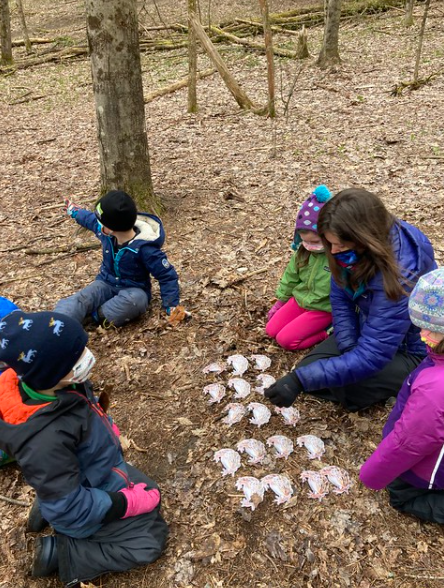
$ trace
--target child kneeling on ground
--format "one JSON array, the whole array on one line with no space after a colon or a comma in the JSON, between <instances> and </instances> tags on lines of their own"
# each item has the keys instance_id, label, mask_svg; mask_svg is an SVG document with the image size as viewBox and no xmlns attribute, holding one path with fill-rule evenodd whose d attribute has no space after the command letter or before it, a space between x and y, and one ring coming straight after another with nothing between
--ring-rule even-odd
<instances>
[{"instance_id":1,"label":"child kneeling on ground","mask_svg":"<svg viewBox=\"0 0 444 588\"><path fill-rule=\"evenodd\" d=\"M16 311L3 318L1 332L6 344L0 350L0 360L10 366L0 377L0 448L16 458L26 480L36 491L37 497L29 515L28 530L38 533L50 524L56 534L36 538L32 577L45 577L57 572L66 587L73 587L107 572L123 571L153 562L161 555L168 533L168 528L160 513L160 492L155 482L125 462L118 436L110 418L103 412L86 381L96 360L86 345L88 337L78 321L54 312L27 313Z\"/></svg>"},{"instance_id":2,"label":"child kneeling on ground","mask_svg":"<svg viewBox=\"0 0 444 588\"><path fill-rule=\"evenodd\" d=\"M383 439L375 451L361 468L360 479L367 487L377 490L387 487L391 506L404 513L411 514L423 520L444 524L444 316L444 268L430 272L420 278L409 299L409 314L414 325L421 328L421 338L426 343L428 354L422 362L406 379L397 397L396 403L383 430Z\"/></svg>"},{"instance_id":3,"label":"child kneeling on ground","mask_svg":"<svg viewBox=\"0 0 444 588\"><path fill-rule=\"evenodd\" d=\"M266 334L275 339L280 346L287 350L300 350L310 348L328 337L327 329L331 326L332 320L330 298L331 273L322 241L317 232L317 223L320 210L332 196L326 186L322 185L317 187L311 195L302 205L298 211L292 247L295 251L280 281L276 294L278 299L268 313L268 321L266 327Z\"/></svg>"},{"instance_id":4,"label":"child kneeling on ground","mask_svg":"<svg viewBox=\"0 0 444 588\"><path fill-rule=\"evenodd\" d=\"M151 298L151 274L159 283L163 307L168 316L179 304L179 290L178 275L161 248L165 240L165 234L161 220L157 216L138 212L132 198L126 192L114 190L109 192L99 200L94 213L80 207L69 200L65 202L65 211L81 226L93 232L102 244L102 263L95 281L73 295L59 301L55 307L56 311L67 315L81 322L89 315L98 323L106 327L112 324L117 327L121 326L142 315L148 308Z\"/></svg>"}]
</instances>

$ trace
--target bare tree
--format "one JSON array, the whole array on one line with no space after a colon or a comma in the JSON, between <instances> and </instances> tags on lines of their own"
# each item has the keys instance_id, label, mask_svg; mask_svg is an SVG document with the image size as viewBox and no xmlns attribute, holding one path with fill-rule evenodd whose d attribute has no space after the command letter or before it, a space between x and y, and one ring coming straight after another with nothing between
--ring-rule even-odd
<instances>
[{"instance_id":1,"label":"bare tree","mask_svg":"<svg viewBox=\"0 0 444 588\"><path fill-rule=\"evenodd\" d=\"M21 24L26 53L28 54L32 53L32 47L28 32L22 0L16 0L16 4Z\"/></svg>"},{"instance_id":2,"label":"bare tree","mask_svg":"<svg viewBox=\"0 0 444 588\"><path fill-rule=\"evenodd\" d=\"M2 64L6 65L11 64L13 60L12 53L12 49L11 32L10 21L9 0L0 0L0 29L1 51L1 60Z\"/></svg>"},{"instance_id":3,"label":"bare tree","mask_svg":"<svg viewBox=\"0 0 444 588\"><path fill-rule=\"evenodd\" d=\"M96 108L102 187L104 191L111 189L123 189L133 196L141 209L156 210L159 204L154 195L152 186L145 118L143 90L142 84L136 0L86 0L87 32L91 61L92 77Z\"/></svg>"},{"instance_id":4,"label":"bare tree","mask_svg":"<svg viewBox=\"0 0 444 588\"><path fill-rule=\"evenodd\" d=\"M324 31L323 44L317 61L317 65L324 68L340 63L339 48L339 30L341 11L341 0L328 0L326 15L326 19Z\"/></svg>"},{"instance_id":5,"label":"bare tree","mask_svg":"<svg viewBox=\"0 0 444 588\"><path fill-rule=\"evenodd\" d=\"M405 8L406 10L405 15L403 20L403 24L406 26L412 26L414 23L413 14L413 10L415 2L415 0L406 0Z\"/></svg>"},{"instance_id":6,"label":"bare tree","mask_svg":"<svg viewBox=\"0 0 444 588\"><path fill-rule=\"evenodd\" d=\"M426 0L424 10L423 17L419 34L418 43L417 53L416 58L413 83L417 83L418 81L420 60L422 51L424 36L426 22L430 5L430 0Z\"/></svg>"},{"instance_id":7,"label":"bare tree","mask_svg":"<svg viewBox=\"0 0 444 588\"><path fill-rule=\"evenodd\" d=\"M268 114L271 118L276 116L275 103L275 75L274 58L272 34L269 18L268 0L259 0L263 20L264 36L265 46L266 50L267 66L268 92Z\"/></svg>"},{"instance_id":8,"label":"bare tree","mask_svg":"<svg viewBox=\"0 0 444 588\"><path fill-rule=\"evenodd\" d=\"M188 112L193 113L197 112L197 40L195 31L192 25L193 18L196 18L196 0L188 0L188 12L189 16L188 29L188 39L189 43L188 48L189 82L188 87Z\"/></svg>"}]
</instances>

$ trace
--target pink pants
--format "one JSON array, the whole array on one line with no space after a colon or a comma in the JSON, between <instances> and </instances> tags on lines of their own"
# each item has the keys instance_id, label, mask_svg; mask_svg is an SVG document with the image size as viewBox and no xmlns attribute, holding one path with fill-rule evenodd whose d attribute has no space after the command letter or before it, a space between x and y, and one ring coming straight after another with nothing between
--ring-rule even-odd
<instances>
[{"instance_id":1,"label":"pink pants","mask_svg":"<svg viewBox=\"0 0 444 588\"><path fill-rule=\"evenodd\" d=\"M266 332L268 336L275 339L280 346L287 350L299 350L311 347L325 340L328 336L326 330L332 324L332 316L330 312L315 310L308 310L301 308L297 303L293 296L287 303L276 312L266 326Z\"/></svg>"}]
</instances>

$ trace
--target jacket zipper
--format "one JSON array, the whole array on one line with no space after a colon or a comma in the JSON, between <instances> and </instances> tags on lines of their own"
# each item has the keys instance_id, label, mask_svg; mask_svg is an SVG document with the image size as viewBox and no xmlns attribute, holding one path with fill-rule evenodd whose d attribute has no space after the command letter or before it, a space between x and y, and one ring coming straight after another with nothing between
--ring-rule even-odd
<instances>
[{"instance_id":1,"label":"jacket zipper","mask_svg":"<svg viewBox=\"0 0 444 588\"><path fill-rule=\"evenodd\" d=\"M130 480L126 474L121 469L113 467L112 470L113 471L118 475L123 478L128 488L130 488L134 487L134 483L130 481Z\"/></svg>"},{"instance_id":2,"label":"jacket zipper","mask_svg":"<svg viewBox=\"0 0 444 588\"><path fill-rule=\"evenodd\" d=\"M311 283L312 285L314 275L316 275L317 267L318 264L319 266L319 259L317 259L321 256L318 255L315 259L314 262L309 278L307 285L307 288L308 292L311 292Z\"/></svg>"},{"instance_id":3,"label":"jacket zipper","mask_svg":"<svg viewBox=\"0 0 444 588\"><path fill-rule=\"evenodd\" d=\"M76 391L73 390L68 392L79 396L86 401L90 408L98 415L101 420L105 425L105 426L111 434L114 443L117 447L119 443L116 435L113 430L108 418L105 412L97 405L93 403L85 396Z\"/></svg>"}]
</instances>

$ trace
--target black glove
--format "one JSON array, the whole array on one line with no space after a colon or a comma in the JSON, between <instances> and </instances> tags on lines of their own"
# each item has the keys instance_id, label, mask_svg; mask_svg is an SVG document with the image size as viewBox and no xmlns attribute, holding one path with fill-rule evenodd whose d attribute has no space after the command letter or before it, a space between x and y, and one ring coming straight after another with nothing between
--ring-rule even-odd
<instances>
[{"instance_id":1,"label":"black glove","mask_svg":"<svg viewBox=\"0 0 444 588\"><path fill-rule=\"evenodd\" d=\"M294 372L290 372L290 373L276 381L276 382L264 391L264 395L269 399L271 403L279 407L288 407L292 405L296 398L303 390L302 384Z\"/></svg>"}]
</instances>

